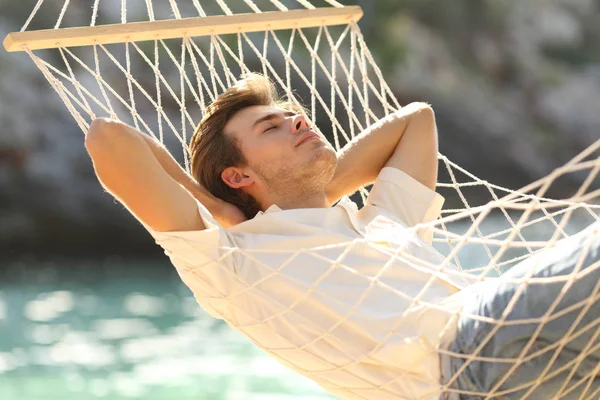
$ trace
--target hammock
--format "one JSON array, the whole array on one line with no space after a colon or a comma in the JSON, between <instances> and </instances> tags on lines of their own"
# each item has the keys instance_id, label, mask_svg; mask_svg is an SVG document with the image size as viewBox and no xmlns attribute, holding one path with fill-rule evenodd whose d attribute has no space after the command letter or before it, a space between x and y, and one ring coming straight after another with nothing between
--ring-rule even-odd
<instances>
[{"instance_id":1,"label":"hammock","mask_svg":"<svg viewBox=\"0 0 600 400\"><path fill-rule=\"evenodd\" d=\"M62 3L39 0L20 32L8 35L4 42L6 50L26 52L58 94L83 132L87 132L93 118L106 116L123 121L166 144L188 170L190 163L187 145L206 107L245 72L256 71L268 76L288 100L307 106L312 118L338 150L368 126L401 108L375 62L357 24L362 15L360 6L344 6L335 0L325 0L326 7L315 7L309 0L229 1L170 0L160 9L150 0L94 0L91 8L66 0ZM484 181L440 154L440 178L437 191L460 206L443 210L441 218L424 226L434 232L434 247L445 257L444 261L458 266L465 275L474 276L482 281L500 276L516 264L574 233L569 224L572 220L589 221L600 220L600 188L595 186L600 168L600 143L600 139L576 157L544 178L516 191ZM555 395L557 399L578 387L581 391L581 399L597 399L600 393L590 388L591 375L577 379L567 379ZM549 198L546 194L557 181L570 174L576 175L582 183L572 196L562 199ZM552 375L552 364L545 373L529 382L523 398ZM54 27L44 27L38 21L41 13L59 15ZM460 393L451 378L437 389L441 395ZM499 383L490 393L470 393L487 399L502 396ZM505 377L515 372L529 348L525 348ZM354 197L363 205L370 188L362 188ZM475 352L468 357L466 364L480 360ZM538 324L543 325L554 316L549 312ZM589 354L597 350L597 344L585 350ZM500 326L506 323L502 317L493 322ZM477 262L470 261L473 254L480 256ZM570 335L577 335L577 330L571 328ZM302 249L307 254L317 249ZM386 383L378 386L385 392Z\"/></svg>"}]
</instances>

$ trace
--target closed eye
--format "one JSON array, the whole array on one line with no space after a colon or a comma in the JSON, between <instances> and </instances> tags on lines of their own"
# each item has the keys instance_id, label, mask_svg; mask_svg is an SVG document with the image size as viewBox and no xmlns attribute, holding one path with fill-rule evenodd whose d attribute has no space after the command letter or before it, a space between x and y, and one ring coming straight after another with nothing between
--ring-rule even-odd
<instances>
[{"instance_id":1,"label":"closed eye","mask_svg":"<svg viewBox=\"0 0 600 400\"><path fill-rule=\"evenodd\" d=\"M273 126L268 127L262 132L264 133L271 130L278 128L278 126L277 125L273 125Z\"/></svg>"}]
</instances>

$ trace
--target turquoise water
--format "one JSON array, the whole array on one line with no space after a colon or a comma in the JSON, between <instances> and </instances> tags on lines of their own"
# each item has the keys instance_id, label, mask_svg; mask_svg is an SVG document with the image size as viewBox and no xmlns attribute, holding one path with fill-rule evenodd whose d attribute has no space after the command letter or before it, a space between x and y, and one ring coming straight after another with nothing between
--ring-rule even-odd
<instances>
[{"instance_id":1,"label":"turquoise water","mask_svg":"<svg viewBox=\"0 0 600 400\"><path fill-rule=\"evenodd\" d=\"M12 264L3 275L0 286L0 400L134 399L262 399L298 399L321 400L333 399L312 382L288 370L267 356L222 322L211 318L200 309L167 260L161 262L129 261L112 259L104 261L65 261L41 262L34 260Z\"/></svg>"}]
</instances>

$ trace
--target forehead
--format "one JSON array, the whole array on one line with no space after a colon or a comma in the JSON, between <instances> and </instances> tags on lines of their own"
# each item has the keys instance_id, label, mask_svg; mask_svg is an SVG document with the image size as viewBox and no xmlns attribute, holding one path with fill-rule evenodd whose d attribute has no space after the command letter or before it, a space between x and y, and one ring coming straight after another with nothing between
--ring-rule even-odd
<instances>
[{"instance_id":1,"label":"forehead","mask_svg":"<svg viewBox=\"0 0 600 400\"><path fill-rule=\"evenodd\" d=\"M267 106L260 105L258 106L253 106L247 107L239 111L226 123L225 128L226 134L232 135L235 137L249 132L252 128L255 122L263 116L274 113L284 112L287 111L279 107Z\"/></svg>"}]
</instances>

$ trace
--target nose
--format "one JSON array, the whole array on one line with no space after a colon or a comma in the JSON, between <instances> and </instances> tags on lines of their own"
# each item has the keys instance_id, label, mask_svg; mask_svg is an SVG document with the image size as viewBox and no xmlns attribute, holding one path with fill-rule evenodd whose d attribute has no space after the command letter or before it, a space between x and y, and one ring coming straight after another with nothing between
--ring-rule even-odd
<instances>
[{"instance_id":1,"label":"nose","mask_svg":"<svg viewBox=\"0 0 600 400\"><path fill-rule=\"evenodd\" d=\"M292 134L297 134L301 131L308 129L310 129L310 125L306 119L303 115L295 115L292 120L291 130Z\"/></svg>"}]
</instances>

